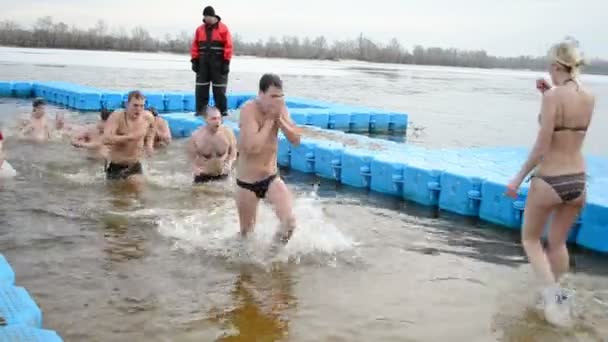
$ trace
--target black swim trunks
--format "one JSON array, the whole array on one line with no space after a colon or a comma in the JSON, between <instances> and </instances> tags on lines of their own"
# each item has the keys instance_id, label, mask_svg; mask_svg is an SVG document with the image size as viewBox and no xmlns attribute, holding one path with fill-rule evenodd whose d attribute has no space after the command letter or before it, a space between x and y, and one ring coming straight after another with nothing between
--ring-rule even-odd
<instances>
[{"instance_id":1,"label":"black swim trunks","mask_svg":"<svg viewBox=\"0 0 608 342\"><path fill-rule=\"evenodd\" d=\"M243 188L253 192L259 199L264 199L271 183L277 176L277 174L274 174L264 179L253 183L244 182L237 179L237 185Z\"/></svg>"},{"instance_id":2,"label":"black swim trunks","mask_svg":"<svg viewBox=\"0 0 608 342\"><path fill-rule=\"evenodd\" d=\"M199 174L194 177L194 183L200 184L209 182L213 181L217 181L226 179L228 176L228 174L214 175L203 174Z\"/></svg>"},{"instance_id":3,"label":"black swim trunks","mask_svg":"<svg viewBox=\"0 0 608 342\"><path fill-rule=\"evenodd\" d=\"M137 162L132 164L123 164L111 162L105 168L106 175L106 179L111 180L123 180L128 178L129 176L134 175L143 174L143 169L141 163Z\"/></svg>"}]
</instances>

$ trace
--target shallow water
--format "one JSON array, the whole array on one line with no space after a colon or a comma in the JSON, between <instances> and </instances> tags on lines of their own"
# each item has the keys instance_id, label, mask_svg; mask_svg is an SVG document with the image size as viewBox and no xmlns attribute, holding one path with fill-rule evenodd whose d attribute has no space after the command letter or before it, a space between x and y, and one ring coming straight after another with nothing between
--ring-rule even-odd
<instances>
[{"instance_id":1,"label":"shallow water","mask_svg":"<svg viewBox=\"0 0 608 342\"><path fill-rule=\"evenodd\" d=\"M282 174L296 195L297 232L288 246L276 255L269 253L269 243L277 223L269 207L261 206L256 233L247 242L236 239L238 225L233 197L234 179L212 186L192 187L181 139L146 163L147 189L139 196L105 185L102 164L86 160L81 152L60 141L39 145L18 142L10 136L16 115L29 111L29 101L0 98L0 126L8 137L6 148L18 177L0 184L0 248L16 271L18 284L27 288L44 312L44 326L58 331L66 341L253 341L288 341L599 341L608 338L608 275L605 258L574 250L573 273L566 283L576 289L577 328L566 332L547 326L535 308L533 277L522 253L517 232L350 188L283 169ZM373 74L361 64L246 59L234 65L234 87L250 91L261 71L271 65L284 73L290 95L311 97L313 84L319 91L319 98L352 103L382 103L410 113L412 121L425 127L421 132L408 131L408 142L426 146L468 146L519 143L522 137L533 137L533 127L515 134L502 128L505 122L527 128L533 113L522 109L536 106L534 92L516 90L518 85L531 83L533 74L504 71L473 71L457 69L414 68ZM178 61L184 56L110 53L94 54L98 65L78 65L83 53L40 50L37 59L6 62L13 50L0 49L0 73L7 79L62 79L101 87L163 89L188 89L192 77ZM501 106L478 105L489 113L486 118L464 113L480 113L469 98L462 98L473 85L487 93L468 96L504 100ZM94 121L94 115L68 112L67 119L73 122ZM591 137L587 146L591 151L601 151L606 142ZM403 95L399 88L421 88L421 93ZM597 77L591 84L606 90L606 79ZM378 102L369 90L370 83L377 90ZM511 120L501 117L504 112L513 112ZM457 131L449 125L463 123ZM51 116L59 109L50 107Z\"/></svg>"}]
</instances>

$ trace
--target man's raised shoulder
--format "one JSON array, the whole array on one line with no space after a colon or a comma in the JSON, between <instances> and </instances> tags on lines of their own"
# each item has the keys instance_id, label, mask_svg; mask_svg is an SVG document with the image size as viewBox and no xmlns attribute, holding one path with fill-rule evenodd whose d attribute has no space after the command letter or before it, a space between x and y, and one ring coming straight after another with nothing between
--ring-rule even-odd
<instances>
[{"instance_id":1,"label":"man's raised shoulder","mask_svg":"<svg viewBox=\"0 0 608 342\"><path fill-rule=\"evenodd\" d=\"M257 106L254 100L247 100L241 107L240 113L242 117L243 114L252 115L253 115L253 113L257 112Z\"/></svg>"},{"instance_id":2,"label":"man's raised shoulder","mask_svg":"<svg viewBox=\"0 0 608 342\"><path fill-rule=\"evenodd\" d=\"M154 116L150 111L146 110L144 112L144 116L146 120L150 123L154 123L155 121Z\"/></svg>"},{"instance_id":3,"label":"man's raised shoulder","mask_svg":"<svg viewBox=\"0 0 608 342\"><path fill-rule=\"evenodd\" d=\"M114 121L118 119L115 119L119 116L124 114L125 113L124 110L122 110L116 109L118 110L114 110L108 117L107 121L113 120Z\"/></svg>"},{"instance_id":4,"label":"man's raised shoulder","mask_svg":"<svg viewBox=\"0 0 608 342\"><path fill-rule=\"evenodd\" d=\"M221 126L221 127L225 135L231 140L236 139L235 136L233 129L231 127L224 125Z\"/></svg>"},{"instance_id":5,"label":"man's raised shoulder","mask_svg":"<svg viewBox=\"0 0 608 342\"><path fill-rule=\"evenodd\" d=\"M244 103L241 107L239 118L239 124L246 123L252 123L252 121L257 121L256 118L259 112L259 108L254 100L248 100L248 101Z\"/></svg>"}]
</instances>

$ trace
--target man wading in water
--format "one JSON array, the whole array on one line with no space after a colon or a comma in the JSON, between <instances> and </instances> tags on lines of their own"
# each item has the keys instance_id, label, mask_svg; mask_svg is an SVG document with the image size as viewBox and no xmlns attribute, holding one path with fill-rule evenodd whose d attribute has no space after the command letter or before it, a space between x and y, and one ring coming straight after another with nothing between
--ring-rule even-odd
<instances>
[{"instance_id":1,"label":"man wading in water","mask_svg":"<svg viewBox=\"0 0 608 342\"><path fill-rule=\"evenodd\" d=\"M153 116L144 109L145 98L141 92L137 91L133 91L128 94L128 99L125 111L117 111L111 114L107 121L104 131L104 143L109 145L109 162L105 171L108 180L125 180L139 190L143 184L143 169L140 161L143 156L144 147L149 156L153 150L154 120Z\"/></svg>"},{"instance_id":2,"label":"man wading in water","mask_svg":"<svg viewBox=\"0 0 608 342\"><path fill-rule=\"evenodd\" d=\"M241 111L240 120L240 136L238 148L239 154L237 165L237 181L236 204L238 209L241 233L244 237L253 230L255 224L259 200L267 198L274 207L277 216L281 223L280 231L277 232L276 240L284 244L288 242L296 226L296 222L292 206L292 194L278 174L277 165L278 135L279 128L292 145L300 144L301 129L296 126L290 118L285 105L281 79L277 75L265 73L259 81L259 93L257 98L244 104Z\"/></svg>"},{"instance_id":3,"label":"man wading in water","mask_svg":"<svg viewBox=\"0 0 608 342\"><path fill-rule=\"evenodd\" d=\"M194 183L200 184L227 178L237 155L236 144L236 139L231 128L222 125L222 118L221 114L217 108L210 107L205 112L206 125L201 127L196 131L192 135L187 146L188 155L192 164L194 179Z\"/></svg>"}]
</instances>

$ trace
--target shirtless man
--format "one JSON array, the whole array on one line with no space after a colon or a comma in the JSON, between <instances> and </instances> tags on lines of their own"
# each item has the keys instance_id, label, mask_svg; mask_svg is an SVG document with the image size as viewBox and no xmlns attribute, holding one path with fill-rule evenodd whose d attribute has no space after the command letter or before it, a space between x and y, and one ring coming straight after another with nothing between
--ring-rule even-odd
<instances>
[{"instance_id":1,"label":"shirtless man","mask_svg":"<svg viewBox=\"0 0 608 342\"><path fill-rule=\"evenodd\" d=\"M109 145L108 164L106 168L106 176L108 180L125 180L138 186L143 182L143 169L140 160L143 156L144 149L150 155L153 149L152 143L153 125L154 124L153 117L148 111L144 110L145 98L141 92L137 91L133 91L128 94L128 98L125 111L114 111L108 119L105 126L103 139L105 144Z\"/></svg>"},{"instance_id":2,"label":"shirtless man","mask_svg":"<svg viewBox=\"0 0 608 342\"><path fill-rule=\"evenodd\" d=\"M201 127L193 133L187 146L187 152L192 165L192 169L194 177L194 183L204 183L215 180L221 180L227 178L237 155L237 142L235 136L231 128L222 125L222 116L219 110L214 107L209 107L204 114L206 125Z\"/></svg>"},{"instance_id":3,"label":"shirtless man","mask_svg":"<svg viewBox=\"0 0 608 342\"><path fill-rule=\"evenodd\" d=\"M292 194L277 172L278 129L282 131L290 143L297 146L300 142L301 130L292 121L285 105L281 79L275 74L265 74L260 79L258 97L244 104L241 110L240 119L239 160L237 164L237 184L236 203L239 215L241 233L244 237L253 230L256 219L259 200L267 198L274 207L275 212L281 223L281 227L275 237L277 241L285 244L289 241L296 225L296 221L292 207Z\"/></svg>"},{"instance_id":4,"label":"shirtless man","mask_svg":"<svg viewBox=\"0 0 608 342\"><path fill-rule=\"evenodd\" d=\"M33 109L30 120L26 121L24 126L21 130L21 137L25 139L40 142L46 141L50 139L50 129L47 121L46 112L46 101L41 98L37 98L32 101Z\"/></svg>"},{"instance_id":5,"label":"shirtless man","mask_svg":"<svg viewBox=\"0 0 608 342\"><path fill-rule=\"evenodd\" d=\"M108 109L102 109L100 116L100 121L91 127L74 136L71 143L74 147L81 148L85 148L88 152L88 159L108 159L109 147L103 143L104 130L107 120L111 113Z\"/></svg>"},{"instance_id":6,"label":"shirtless man","mask_svg":"<svg viewBox=\"0 0 608 342\"><path fill-rule=\"evenodd\" d=\"M153 139L154 143L154 148L159 148L168 146L171 142L172 138L170 129L167 121L158 115L158 111L154 108L150 108L150 111L154 117L154 135Z\"/></svg>"}]
</instances>

